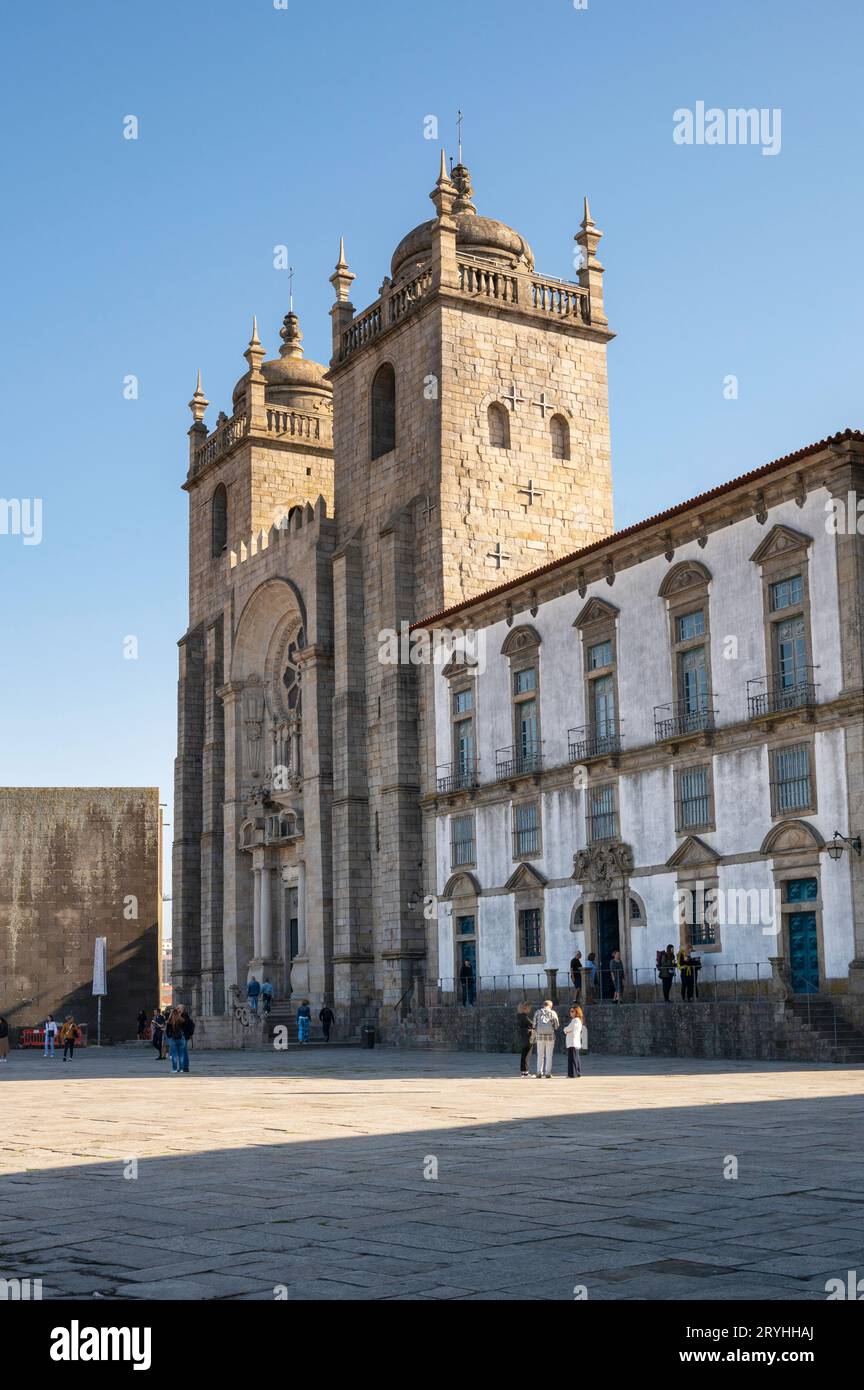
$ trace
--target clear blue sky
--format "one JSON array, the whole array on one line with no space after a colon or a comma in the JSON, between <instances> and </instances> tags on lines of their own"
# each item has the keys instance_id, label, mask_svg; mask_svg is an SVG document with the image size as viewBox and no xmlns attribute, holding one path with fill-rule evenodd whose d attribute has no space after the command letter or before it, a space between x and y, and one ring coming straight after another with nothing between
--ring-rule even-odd
<instances>
[{"instance_id":1,"label":"clear blue sky","mask_svg":"<svg viewBox=\"0 0 864 1390\"><path fill-rule=\"evenodd\" d=\"M186 407L200 365L214 420L241 371L253 311L271 353L288 300L287 275L273 268L273 245L286 243L297 271L296 300L311 357L329 357L330 273L344 232L358 308L374 298L398 238L430 213L438 147L423 139L424 117L435 114L449 150L460 105L479 211L507 220L528 238L544 273L572 277L572 241L585 191L602 230L608 314L618 337L609 350L617 525L624 525L862 418L862 7L853 0L730 0L593 0L579 12L570 0L440 0L416 7L394 0L274 7L271 0L94 1L6 7L2 110L3 244L3 444L0 497L43 499L43 541L34 547L0 534L2 650L0 782L11 785L157 784L171 802L177 643L186 623ZM696 106L781 108L782 151L772 158L751 147L676 146L672 112ZM140 139L122 139L123 117L139 117ZM127 374L140 378L139 399L122 398ZM726 375L739 377L739 400L723 399ZM124 660L123 638L138 637L139 659Z\"/></svg>"}]
</instances>

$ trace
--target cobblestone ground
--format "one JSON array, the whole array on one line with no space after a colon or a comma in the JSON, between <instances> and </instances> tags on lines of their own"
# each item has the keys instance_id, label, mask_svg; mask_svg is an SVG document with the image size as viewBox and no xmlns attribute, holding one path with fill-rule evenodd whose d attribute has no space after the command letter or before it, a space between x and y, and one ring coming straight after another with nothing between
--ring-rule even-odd
<instances>
[{"instance_id":1,"label":"cobblestone ground","mask_svg":"<svg viewBox=\"0 0 864 1390\"><path fill-rule=\"evenodd\" d=\"M341 1049L275 1054L193 1053L191 1075L176 1077L145 1047L83 1051L70 1063L14 1052L0 1070L4 1138L0 1152L0 1276L42 1278L44 1299L273 1299L277 1285L292 1299L572 1300L579 1285L591 1300L825 1299L826 1280L864 1269L864 1118L860 1069L590 1056L583 1080L551 1079L519 1079L513 1056Z\"/></svg>"}]
</instances>

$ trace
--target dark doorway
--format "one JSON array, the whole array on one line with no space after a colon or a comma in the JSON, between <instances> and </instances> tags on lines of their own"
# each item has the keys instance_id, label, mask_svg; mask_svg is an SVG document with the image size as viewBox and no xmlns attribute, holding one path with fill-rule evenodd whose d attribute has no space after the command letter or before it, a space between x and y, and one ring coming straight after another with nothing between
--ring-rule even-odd
<instances>
[{"instance_id":1,"label":"dark doorway","mask_svg":"<svg viewBox=\"0 0 864 1390\"><path fill-rule=\"evenodd\" d=\"M600 974L599 981L599 998L604 999L612 999L614 992L610 968L611 957L614 951L620 949L619 930L619 906L617 900L604 900L596 904L597 920L597 962Z\"/></svg>"},{"instance_id":2,"label":"dark doorway","mask_svg":"<svg viewBox=\"0 0 864 1390\"><path fill-rule=\"evenodd\" d=\"M457 939L457 984L463 1004L473 1005L476 1001L477 981L477 946L476 939ZM475 931L475 920L473 916L462 916L457 919L457 931L460 936ZM462 966L467 963L471 970L470 977L462 977Z\"/></svg>"}]
</instances>

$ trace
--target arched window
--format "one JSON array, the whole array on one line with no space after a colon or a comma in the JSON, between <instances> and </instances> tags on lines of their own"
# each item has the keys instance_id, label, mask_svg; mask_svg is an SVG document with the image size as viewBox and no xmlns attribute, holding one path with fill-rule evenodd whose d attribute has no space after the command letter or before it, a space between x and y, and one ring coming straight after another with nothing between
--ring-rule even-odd
<instances>
[{"instance_id":1,"label":"arched window","mask_svg":"<svg viewBox=\"0 0 864 1390\"><path fill-rule=\"evenodd\" d=\"M504 406L499 403L492 403L488 408L488 422L489 442L492 447L510 449L510 429L508 413Z\"/></svg>"},{"instance_id":2,"label":"arched window","mask_svg":"<svg viewBox=\"0 0 864 1390\"><path fill-rule=\"evenodd\" d=\"M374 460L392 451L396 444L396 383L394 367L386 362L378 370L373 378L371 394L371 456Z\"/></svg>"},{"instance_id":3,"label":"arched window","mask_svg":"<svg viewBox=\"0 0 864 1390\"><path fill-rule=\"evenodd\" d=\"M212 499L211 531L212 541L212 554L213 558L221 556L227 547L228 519L228 506L227 491L224 484L219 484L214 491Z\"/></svg>"},{"instance_id":4,"label":"arched window","mask_svg":"<svg viewBox=\"0 0 864 1390\"><path fill-rule=\"evenodd\" d=\"M550 429L552 458L564 460L570 459L570 435L568 422L562 415L556 414L551 418Z\"/></svg>"}]
</instances>

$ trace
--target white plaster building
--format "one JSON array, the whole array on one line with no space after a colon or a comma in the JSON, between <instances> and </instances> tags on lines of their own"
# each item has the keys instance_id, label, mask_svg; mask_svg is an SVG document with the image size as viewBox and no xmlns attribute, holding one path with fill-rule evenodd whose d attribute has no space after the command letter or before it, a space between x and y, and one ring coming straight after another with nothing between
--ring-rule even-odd
<instances>
[{"instance_id":1,"label":"white plaster building","mask_svg":"<svg viewBox=\"0 0 864 1390\"><path fill-rule=\"evenodd\" d=\"M629 984L655 988L656 951L690 942L703 961L703 980L772 979L802 994L859 987L864 975L864 860L854 842L864 831L864 616L864 518L856 508L864 493L864 436L847 430L415 625L415 632L471 631L476 662L454 655L427 668L422 712L426 761L424 796L429 896L428 973L448 991L467 957L484 989L503 987L507 976L538 981L548 969L566 970L577 948L607 969L612 949L620 948Z\"/></svg>"}]
</instances>

